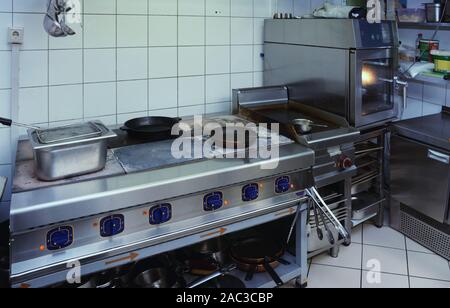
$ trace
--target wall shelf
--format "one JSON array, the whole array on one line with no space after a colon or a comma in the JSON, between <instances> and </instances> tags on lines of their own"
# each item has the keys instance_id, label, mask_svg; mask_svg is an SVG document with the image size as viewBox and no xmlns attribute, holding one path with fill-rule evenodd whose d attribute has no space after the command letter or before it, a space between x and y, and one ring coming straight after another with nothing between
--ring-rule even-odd
<instances>
[{"instance_id":1,"label":"wall shelf","mask_svg":"<svg viewBox=\"0 0 450 308\"><path fill-rule=\"evenodd\" d=\"M450 30L450 23L421 23L403 22L399 22L398 25L400 29L415 29L432 30L436 29L439 25L440 28L438 29L443 30Z\"/></svg>"},{"instance_id":2,"label":"wall shelf","mask_svg":"<svg viewBox=\"0 0 450 308\"><path fill-rule=\"evenodd\" d=\"M423 74L421 74L419 75L413 79L410 80L412 80L425 83L437 85L444 87L445 87L450 84L450 81L445 79L436 77L430 76Z\"/></svg>"}]
</instances>

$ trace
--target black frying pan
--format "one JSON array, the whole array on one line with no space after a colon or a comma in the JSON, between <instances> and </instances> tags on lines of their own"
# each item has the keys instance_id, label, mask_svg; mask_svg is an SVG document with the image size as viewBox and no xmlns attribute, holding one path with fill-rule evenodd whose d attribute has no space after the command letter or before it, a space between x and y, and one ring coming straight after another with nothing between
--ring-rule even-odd
<instances>
[{"instance_id":1,"label":"black frying pan","mask_svg":"<svg viewBox=\"0 0 450 308\"><path fill-rule=\"evenodd\" d=\"M181 120L180 118L158 117L141 117L143 118L138 118L127 121L121 129L127 132L131 138L144 139L153 141L170 139L174 137L171 133L174 125L178 124Z\"/></svg>"}]
</instances>

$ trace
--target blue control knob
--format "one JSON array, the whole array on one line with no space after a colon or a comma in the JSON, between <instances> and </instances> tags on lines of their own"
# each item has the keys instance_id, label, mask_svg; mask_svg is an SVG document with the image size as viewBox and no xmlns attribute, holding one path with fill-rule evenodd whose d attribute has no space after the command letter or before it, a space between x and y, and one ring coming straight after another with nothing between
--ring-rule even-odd
<instances>
[{"instance_id":1,"label":"blue control knob","mask_svg":"<svg viewBox=\"0 0 450 308\"><path fill-rule=\"evenodd\" d=\"M291 186L290 179L288 176L285 176L278 178L275 183L275 192L279 194L288 192L289 191Z\"/></svg>"},{"instance_id":2,"label":"blue control knob","mask_svg":"<svg viewBox=\"0 0 450 308\"><path fill-rule=\"evenodd\" d=\"M159 225L167 222L171 220L172 218L172 208L170 204L161 204L151 208L149 212L149 220L151 225Z\"/></svg>"},{"instance_id":3,"label":"blue control knob","mask_svg":"<svg viewBox=\"0 0 450 308\"><path fill-rule=\"evenodd\" d=\"M73 228L69 226L62 226L64 227L60 227L53 229L47 233L47 249L51 251L53 251L65 248L71 245L72 245L74 239L73 232Z\"/></svg>"},{"instance_id":4,"label":"blue control knob","mask_svg":"<svg viewBox=\"0 0 450 308\"><path fill-rule=\"evenodd\" d=\"M125 220L123 215L115 215L107 217L106 217L101 220L100 225L100 233L102 237L111 237L119 234L123 232L125 227Z\"/></svg>"},{"instance_id":5,"label":"blue control knob","mask_svg":"<svg viewBox=\"0 0 450 308\"><path fill-rule=\"evenodd\" d=\"M224 202L223 197L223 193L221 192L214 192L205 196L204 199L203 206L205 211L214 211L219 209L223 206Z\"/></svg>"},{"instance_id":6,"label":"blue control knob","mask_svg":"<svg viewBox=\"0 0 450 308\"><path fill-rule=\"evenodd\" d=\"M249 184L243 187L242 192L242 200L245 202L247 202L255 200L259 197L259 185L254 183L255 184Z\"/></svg>"}]
</instances>

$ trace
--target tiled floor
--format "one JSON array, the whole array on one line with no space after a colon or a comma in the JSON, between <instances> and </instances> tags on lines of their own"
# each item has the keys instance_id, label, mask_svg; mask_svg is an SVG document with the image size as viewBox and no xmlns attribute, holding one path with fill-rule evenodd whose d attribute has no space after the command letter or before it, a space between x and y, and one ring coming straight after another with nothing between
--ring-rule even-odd
<instances>
[{"instance_id":1,"label":"tiled floor","mask_svg":"<svg viewBox=\"0 0 450 308\"><path fill-rule=\"evenodd\" d=\"M435 254L387 226L381 229L369 224L357 227L353 232L353 244L349 247L342 247L338 258L335 259L326 254L313 258L310 265L308 287L313 288L450 288L450 263L446 260Z\"/></svg>"}]
</instances>

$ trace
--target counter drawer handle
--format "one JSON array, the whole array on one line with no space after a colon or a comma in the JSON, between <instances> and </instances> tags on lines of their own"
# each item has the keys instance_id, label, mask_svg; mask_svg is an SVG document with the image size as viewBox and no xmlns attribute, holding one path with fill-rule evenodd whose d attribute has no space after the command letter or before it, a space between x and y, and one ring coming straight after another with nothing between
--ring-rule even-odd
<instances>
[{"instance_id":1,"label":"counter drawer handle","mask_svg":"<svg viewBox=\"0 0 450 308\"><path fill-rule=\"evenodd\" d=\"M447 164L449 164L450 162L450 156L443 154L433 150L428 150L428 158L433 159L433 160Z\"/></svg>"}]
</instances>

